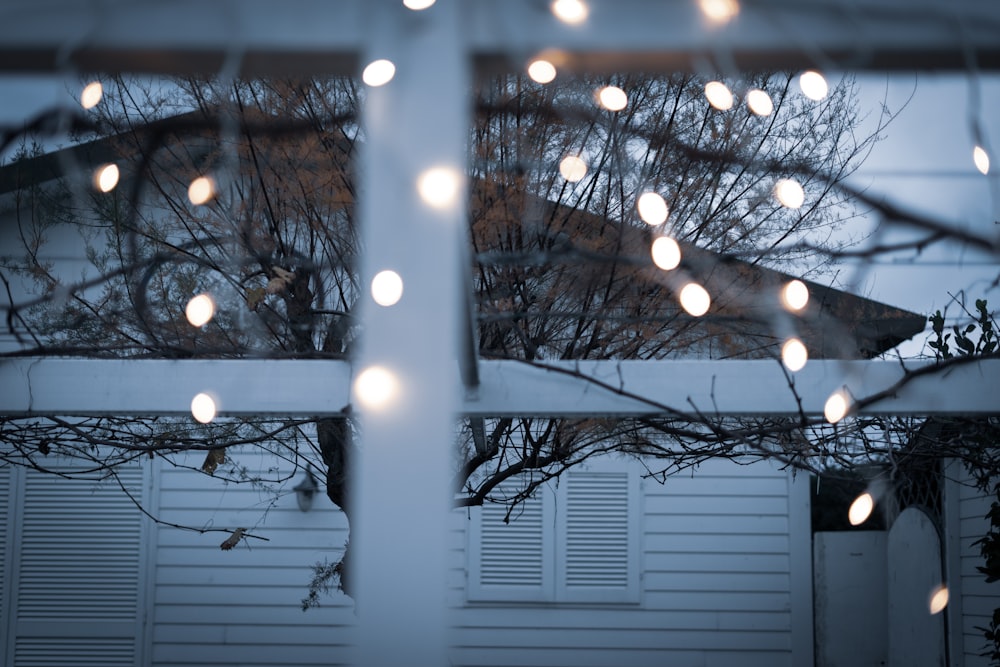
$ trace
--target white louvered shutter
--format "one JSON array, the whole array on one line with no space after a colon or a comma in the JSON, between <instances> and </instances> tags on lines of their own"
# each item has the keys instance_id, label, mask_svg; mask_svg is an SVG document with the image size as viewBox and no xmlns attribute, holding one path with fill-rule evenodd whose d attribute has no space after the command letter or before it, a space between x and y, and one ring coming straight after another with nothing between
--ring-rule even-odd
<instances>
[{"instance_id":1,"label":"white louvered shutter","mask_svg":"<svg viewBox=\"0 0 1000 667\"><path fill-rule=\"evenodd\" d=\"M28 471L25 478L19 543L17 547L14 654L14 667L98 666L137 665L142 615L140 608L142 515L114 481L82 481ZM140 503L143 498L143 471L137 466L120 470L121 479Z\"/></svg>"},{"instance_id":2,"label":"white louvered shutter","mask_svg":"<svg viewBox=\"0 0 1000 667\"><path fill-rule=\"evenodd\" d=\"M574 602L638 602L638 481L632 469L623 468L615 471L571 470L564 474L562 502L559 507L557 568L558 600Z\"/></svg>"},{"instance_id":3,"label":"white louvered shutter","mask_svg":"<svg viewBox=\"0 0 1000 667\"><path fill-rule=\"evenodd\" d=\"M470 600L484 600L550 601L553 595L553 545L550 515L551 509L551 494L545 489L540 489L536 494L519 505L512 514L510 523L503 523L508 508L502 504L486 504L474 515L470 532L470 563L468 596ZM520 481L508 481L501 485L500 494L512 495L522 486Z\"/></svg>"},{"instance_id":4,"label":"white louvered shutter","mask_svg":"<svg viewBox=\"0 0 1000 667\"><path fill-rule=\"evenodd\" d=\"M8 546L10 542L10 526L11 514L9 506L10 492L12 482L10 466L0 466L0 635L6 635L6 625L8 618L8 612L6 604L9 600L7 593L7 587L10 582L7 580L8 558ZM4 649L0 646L0 660L4 660Z\"/></svg>"}]
</instances>

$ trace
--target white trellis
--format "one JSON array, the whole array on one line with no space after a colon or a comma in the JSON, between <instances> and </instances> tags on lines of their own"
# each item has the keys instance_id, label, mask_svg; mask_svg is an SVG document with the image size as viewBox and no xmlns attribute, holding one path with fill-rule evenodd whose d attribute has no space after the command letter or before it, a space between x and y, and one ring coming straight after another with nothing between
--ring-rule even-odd
<instances>
[{"instance_id":1,"label":"white trellis","mask_svg":"<svg viewBox=\"0 0 1000 667\"><path fill-rule=\"evenodd\" d=\"M589 0L589 18L580 25L561 24L543 0L441 0L425 11L408 11L399 0L161 0L80 3L78 0L8 0L0 10L0 71L132 70L149 72L239 71L245 75L358 72L360 64L388 57L398 64L392 84L367 92L359 208L366 253L360 266L365 285L378 270L393 269L403 277L406 298L390 308L365 301L362 351L353 368L339 361L0 361L0 411L10 414L186 413L193 393L209 389L219 395L224 413L320 414L334 412L350 402L349 380L360 371L378 365L396 377L396 393L384 404L362 403L363 455L358 469L357 594L360 601L360 664L446 664L447 620L444 587L452 420L455 414L632 414L693 406L722 413L793 413L796 409L786 379L774 362L595 363L591 369L568 368L569 373L474 360L460 279L466 245L461 178L455 192L429 206L417 194L417 180L430 168L461 175L466 160L467 91L472 68L519 68L532 55L551 48L562 52L561 66L575 70L721 69L816 66L828 69L1000 68L1000 5L979 0L746 0L737 18L724 26L709 26L694 1ZM996 412L998 361L959 368L932 383L917 381L868 409L906 413ZM805 410L815 414L830 391L846 385L859 396L889 389L902 376L898 364L815 362L796 379ZM585 369L609 386L602 390L571 372ZM752 376L756 391L739 391Z\"/></svg>"}]
</instances>

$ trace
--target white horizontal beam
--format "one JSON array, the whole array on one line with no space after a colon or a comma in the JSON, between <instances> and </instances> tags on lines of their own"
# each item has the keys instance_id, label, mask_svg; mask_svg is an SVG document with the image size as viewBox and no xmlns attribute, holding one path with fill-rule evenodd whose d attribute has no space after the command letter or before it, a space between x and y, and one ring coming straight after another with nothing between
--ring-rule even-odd
<instances>
[{"instance_id":1,"label":"white horizontal beam","mask_svg":"<svg viewBox=\"0 0 1000 667\"><path fill-rule=\"evenodd\" d=\"M722 27L707 26L694 1L589 0L590 18L580 26L567 26L553 17L548 2L539 0L465 0L462 4L462 37L467 53L495 67L517 70L528 56L549 48L564 51L569 68L598 70L691 70L707 65L727 71L730 67L791 69L812 66L850 70L931 69L1000 68L1000 3L978 0L761 0L743 3L737 19ZM410 13L399 3L329 0L135 0L113 3L72 0L6 0L0 12L0 70L59 71L69 65L84 70L171 72L217 72L228 58L238 57L241 71L246 75L356 73L358 57L387 11L405 12L403 19L415 25L435 20L435 9Z\"/></svg>"},{"instance_id":2,"label":"white horizontal beam","mask_svg":"<svg viewBox=\"0 0 1000 667\"><path fill-rule=\"evenodd\" d=\"M481 360L479 389L466 395L460 411L467 416L633 416L701 412L705 414L779 416L798 414L799 406L808 415L821 414L828 395L844 386L859 400L893 387L905 374L898 361L812 361L794 377L794 392L777 361L627 361L566 362L543 368L520 362ZM308 360L98 360L14 359L0 361L0 414L13 415L187 415L192 397L202 391L215 395L222 414L241 415L309 416L340 413L349 402L350 364L344 361ZM865 414L929 415L984 415L1000 413L1000 360L985 360L918 377L891 396L861 410ZM458 365L438 376L437 381L459 383ZM926 367L927 363L906 365L912 371Z\"/></svg>"}]
</instances>

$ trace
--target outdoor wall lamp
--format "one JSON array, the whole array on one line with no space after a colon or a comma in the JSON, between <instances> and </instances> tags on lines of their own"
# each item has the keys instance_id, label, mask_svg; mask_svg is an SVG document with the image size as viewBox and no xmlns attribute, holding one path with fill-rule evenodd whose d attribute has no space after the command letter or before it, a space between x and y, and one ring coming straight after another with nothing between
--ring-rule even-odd
<instances>
[{"instance_id":1,"label":"outdoor wall lamp","mask_svg":"<svg viewBox=\"0 0 1000 667\"><path fill-rule=\"evenodd\" d=\"M292 489L296 492L297 505L302 512L308 512L311 508L313 504L315 496L318 492L319 487L315 478L311 472L307 470L304 479Z\"/></svg>"}]
</instances>

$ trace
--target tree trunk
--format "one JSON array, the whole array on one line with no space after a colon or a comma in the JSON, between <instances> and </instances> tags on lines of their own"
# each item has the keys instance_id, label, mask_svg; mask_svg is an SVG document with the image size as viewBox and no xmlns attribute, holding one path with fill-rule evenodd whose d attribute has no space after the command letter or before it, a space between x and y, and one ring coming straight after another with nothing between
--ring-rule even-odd
<instances>
[{"instance_id":1,"label":"tree trunk","mask_svg":"<svg viewBox=\"0 0 1000 667\"><path fill-rule=\"evenodd\" d=\"M353 445L349 420L346 416L342 417L318 419L316 424L321 453L326 469L326 492L331 501L341 509L347 517L350 531L353 532L350 502L351 489L349 483L353 451ZM339 588L347 595L353 597L350 586L351 578L349 571L350 537L343 555L335 570L339 577Z\"/></svg>"}]
</instances>

